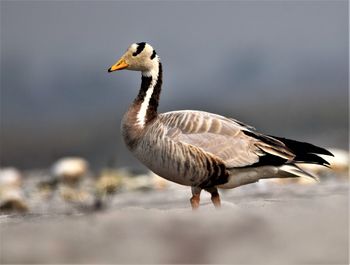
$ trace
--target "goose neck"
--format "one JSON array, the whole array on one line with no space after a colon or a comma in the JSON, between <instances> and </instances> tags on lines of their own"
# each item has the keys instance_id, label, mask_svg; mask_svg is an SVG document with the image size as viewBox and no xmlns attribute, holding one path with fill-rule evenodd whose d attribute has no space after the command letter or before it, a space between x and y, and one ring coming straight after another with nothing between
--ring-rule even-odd
<instances>
[{"instance_id":1,"label":"goose neck","mask_svg":"<svg viewBox=\"0 0 350 265\"><path fill-rule=\"evenodd\" d=\"M134 106L137 108L136 122L139 126L143 127L157 116L157 111L161 89L162 81L162 66L160 62L156 63L150 71L146 71L142 72L142 76L141 85L139 93L134 102Z\"/></svg>"}]
</instances>

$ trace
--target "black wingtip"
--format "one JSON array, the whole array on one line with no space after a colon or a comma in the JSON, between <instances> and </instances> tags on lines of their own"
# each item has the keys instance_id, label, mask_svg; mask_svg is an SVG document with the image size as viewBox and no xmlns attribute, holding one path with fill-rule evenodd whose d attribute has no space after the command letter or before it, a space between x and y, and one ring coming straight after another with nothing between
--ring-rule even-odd
<instances>
[{"instance_id":1,"label":"black wingtip","mask_svg":"<svg viewBox=\"0 0 350 265\"><path fill-rule=\"evenodd\" d=\"M323 166L330 167L330 163L328 161L324 160L323 162Z\"/></svg>"},{"instance_id":2,"label":"black wingtip","mask_svg":"<svg viewBox=\"0 0 350 265\"><path fill-rule=\"evenodd\" d=\"M317 146L313 145L311 146L315 149L313 150L314 152L311 151L311 153L319 154L324 155L330 156L334 157L334 153L333 155L331 152L324 148Z\"/></svg>"},{"instance_id":3,"label":"black wingtip","mask_svg":"<svg viewBox=\"0 0 350 265\"><path fill-rule=\"evenodd\" d=\"M327 150L323 148L324 155L326 155L334 157L334 154Z\"/></svg>"},{"instance_id":4,"label":"black wingtip","mask_svg":"<svg viewBox=\"0 0 350 265\"><path fill-rule=\"evenodd\" d=\"M108 72L112 72L111 67L110 69L109 67Z\"/></svg>"},{"instance_id":5,"label":"black wingtip","mask_svg":"<svg viewBox=\"0 0 350 265\"><path fill-rule=\"evenodd\" d=\"M270 136L281 141L289 148L295 153L298 155L298 154L309 153L325 155L332 156L334 157L334 155L329 151L324 148L308 143L284 138L280 137L273 136L269 135Z\"/></svg>"},{"instance_id":6,"label":"black wingtip","mask_svg":"<svg viewBox=\"0 0 350 265\"><path fill-rule=\"evenodd\" d=\"M294 160L295 162L302 163L319 164L319 165L328 166L326 167L330 166L330 163L321 157L315 154L309 153L303 153L305 154L300 154L295 157Z\"/></svg>"}]
</instances>

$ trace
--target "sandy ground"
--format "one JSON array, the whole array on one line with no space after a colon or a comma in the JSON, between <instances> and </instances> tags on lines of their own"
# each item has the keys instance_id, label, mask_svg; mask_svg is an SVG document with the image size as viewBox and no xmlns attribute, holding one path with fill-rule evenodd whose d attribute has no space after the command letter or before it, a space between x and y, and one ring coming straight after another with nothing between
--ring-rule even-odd
<instances>
[{"instance_id":1,"label":"sandy ground","mask_svg":"<svg viewBox=\"0 0 350 265\"><path fill-rule=\"evenodd\" d=\"M69 206L49 211L43 205L26 215L1 215L1 263L167 263L186 263L277 264L349 264L348 252L349 248L348 191L348 182L327 181L316 185L299 185L295 184L281 185L266 183L249 185L232 190L221 192L223 204L220 210L213 209L209 196L204 193L200 210L193 213L189 206L190 189L178 186L158 191L138 191L121 193L108 199L103 210L96 211L82 210Z\"/></svg>"}]
</instances>

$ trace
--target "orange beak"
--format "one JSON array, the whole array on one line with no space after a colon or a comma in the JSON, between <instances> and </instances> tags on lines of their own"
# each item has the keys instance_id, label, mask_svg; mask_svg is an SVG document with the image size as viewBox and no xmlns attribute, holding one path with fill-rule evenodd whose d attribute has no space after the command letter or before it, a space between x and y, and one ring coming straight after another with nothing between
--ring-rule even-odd
<instances>
[{"instance_id":1,"label":"orange beak","mask_svg":"<svg viewBox=\"0 0 350 265\"><path fill-rule=\"evenodd\" d=\"M129 66L122 57L118 62L108 69L108 72L111 72L124 69L128 67Z\"/></svg>"}]
</instances>

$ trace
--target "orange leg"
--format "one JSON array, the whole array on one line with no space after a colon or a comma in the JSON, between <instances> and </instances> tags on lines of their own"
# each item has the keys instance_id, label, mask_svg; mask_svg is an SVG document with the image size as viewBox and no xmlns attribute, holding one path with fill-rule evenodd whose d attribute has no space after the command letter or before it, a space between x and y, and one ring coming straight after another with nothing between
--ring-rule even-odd
<instances>
[{"instance_id":1,"label":"orange leg","mask_svg":"<svg viewBox=\"0 0 350 265\"><path fill-rule=\"evenodd\" d=\"M212 202L216 208L220 208L221 207L221 203L220 196L216 187L213 187L205 190L207 191L211 194L211 198Z\"/></svg>"},{"instance_id":2,"label":"orange leg","mask_svg":"<svg viewBox=\"0 0 350 265\"><path fill-rule=\"evenodd\" d=\"M198 209L200 204L200 197L201 189L197 187L192 187L192 196L190 200L193 211L194 210Z\"/></svg>"}]
</instances>

